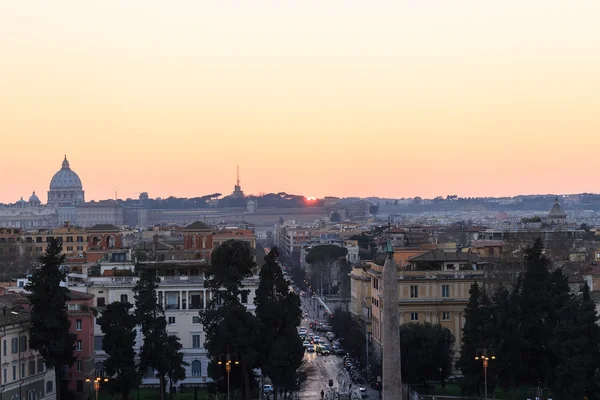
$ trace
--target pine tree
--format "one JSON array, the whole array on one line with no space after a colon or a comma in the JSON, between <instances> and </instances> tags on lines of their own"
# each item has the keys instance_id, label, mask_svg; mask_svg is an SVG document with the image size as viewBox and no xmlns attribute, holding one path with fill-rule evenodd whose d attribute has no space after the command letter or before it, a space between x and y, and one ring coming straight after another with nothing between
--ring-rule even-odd
<instances>
[{"instance_id":1,"label":"pine tree","mask_svg":"<svg viewBox=\"0 0 600 400\"><path fill-rule=\"evenodd\" d=\"M599 390L597 372L600 367L600 328L597 324L598 318L594 302L590 298L589 288L586 283L583 289L583 295L579 298L569 299L560 311L560 321L553 333L552 348L559 361L556 370L556 380L553 385L561 394L561 398L578 399L591 399L598 398Z\"/></svg>"},{"instance_id":2,"label":"pine tree","mask_svg":"<svg viewBox=\"0 0 600 400\"><path fill-rule=\"evenodd\" d=\"M136 354L134 348L135 344L137 320L134 315L130 312L132 305L126 302L114 302L107 305L101 316L97 320L104 335L102 342L102 347L108 357L104 362L104 367L107 374L113 377L108 383L109 392L116 392L121 394L122 399L129 399L129 393L140 385L142 376L136 367L135 358Z\"/></svg>"},{"instance_id":3,"label":"pine tree","mask_svg":"<svg viewBox=\"0 0 600 400\"><path fill-rule=\"evenodd\" d=\"M76 338L75 334L70 333L70 323L67 312L67 303L68 289L61 286L67 275L61 267L66 256L61 255L62 247L59 241L54 238L50 238L45 252L40 258L41 267L34 272L29 283L25 289L30 292L28 296L31 311L30 342L30 348L37 351L42 355L46 367L54 369L55 379L57 386L57 400L63 396L63 385L64 367L72 365L76 359L74 355L74 347Z\"/></svg>"},{"instance_id":4,"label":"pine tree","mask_svg":"<svg viewBox=\"0 0 600 400\"><path fill-rule=\"evenodd\" d=\"M494 331L491 336L492 337L491 346L497 356L494 362L493 368L498 384L506 391L513 390L520 384L518 367L520 363L519 342L520 344L517 321L515 319L517 301L519 294L519 282L512 292L503 286L498 287L495 292L493 298Z\"/></svg>"},{"instance_id":5,"label":"pine tree","mask_svg":"<svg viewBox=\"0 0 600 400\"><path fill-rule=\"evenodd\" d=\"M542 241L539 237L530 248L525 249L525 257L526 269L522 280L518 305L518 312L517 316L521 340L519 348L521 356L521 365L524 380L528 382L540 382L547 386L551 377L553 368L552 363L552 354L549 348L549 343L552 336L556 299L552 296L553 290L552 281L549 270L549 262L544 254Z\"/></svg>"},{"instance_id":6,"label":"pine tree","mask_svg":"<svg viewBox=\"0 0 600 400\"><path fill-rule=\"evenodd\" d=\"M465 309L465 322L462 333L461 355L455 366L465 375L461 384L463 393L468 394L478 393L482 382L482 367L480 362L474 359L482 341L481 335L483 326L482 313L480 306L481 298L481 292L478 284L474 282L469 290L470 295L468 303Z\"/></svg>"},{"instance_id":7,"label":"pine tree","mask_svg":"<svg viewBox=\"0 0 600 400\"><path fill-rule=\"evenodd\" d=\"M297 326L301 324L302 312L298 295L289 289L289 284L284 278L280 267L277 262L277 248L273 248L265 258L265 262L260 271L260 283L255 295L256 315L260 323L263 341L263 346L259 354L259 362L261 370L270 378L273 383L276 397L279 389L283 389L285 392L296 390L296 373L302 362L304 351L302 341L297 334Z\"/></svg>"},{"instance_id":8,"label":"pine tree","mask_svg":"<svg viewBox=\"0 0 600 400\"><path fill-rule=\"evenodd\" d=\"M179 343L179 339L174 335L167 335L167 323L162 305L158 301L156 290L160 281L154 269L140 269L139 274L139 279L134 288L136 305L135 315L142 332L144 340L140 350L140 359L139 370L142 375L150 368L156 371L160 386L160 399L164 400L167 376L172 375L180 379L181 371L185 374L183 367L183 357L180 351L181 345L175 347L174 342Z\"/></svg>"}]
</instances>

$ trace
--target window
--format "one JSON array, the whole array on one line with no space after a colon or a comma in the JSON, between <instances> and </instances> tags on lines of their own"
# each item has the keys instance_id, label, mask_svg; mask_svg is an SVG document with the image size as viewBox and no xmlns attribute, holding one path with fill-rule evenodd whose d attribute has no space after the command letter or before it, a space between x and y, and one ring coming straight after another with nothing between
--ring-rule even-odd
<instances>
[{"instance_id":1,"label":"window","mask_svg":"<svg viewBox=\"0 0 600 400\"><path fill-rule=\"evenodd\" d=\"M105 307L105 298L103 297L98 297L97 300L97 306L100 307Z\"/></svg>"},{"instance_id":2,"label":"window","mask_svg":"<svg viewBox=\"0 0 600 400\"><path fill-rule=\"evenodd\" d=\"M377 278L373 278L373 288L377 290L379 289L379 287L378 282L379 282Z\"/></svg>"},{"instance_id":3,"label":"window","mask_svg":"<svg viewBox=\"0 0 600 400\"><path fill-rule=\"evenodd\" d=\"M68 252L69 251L73 251L73 246L66 246Z\"/></svg>"},{"instance_id":4,"label":"window","mask_svg":"<svg viewBox=\"0 0 600 400\"><path fill-rule=\"evenodd\" d=\"M78 372L82 372L82 362L81 360L77 360L76 363L76 371Z\"/></svg>"},{"instance_id":5,"label":"window","mask_svg":"<svg viewBox=\"0 0 600 400\"><path fill-rule=\"evenodd\" d=\"M53 390L53 382L51 381L47 381L46 384L46 393L51 393Z\"/></svg>"},{"instance_id":6,"label":"window","mask_svg":"<svg viewBox=\"0 0 600 400\"><path fill-rule=\"evenodd\" d=\"M413 298L418 298L418 286L412 285L414 286L410 286L410 297Z\"/></svg>"},{"instance_id":7,"label":"window","mask_svg":"<svg viewBox=\"0 0 600 400\"><path fill-rule=\"evenodd\" d=\"M76 391L80 393L81 392L83 392L83 380L77 380L76 385Z\"/></svg>"},{"instance_id":8,"label":"window","mask_svg":"<svg viewBox=\"0 0 600 400\"><path fill-rule=\"evenodd\" d=\"M442 320L445 321L449 321L450 319L450 312L443 312L442 315Z\"/></svg>"},{"instance_id":9,"label":"window","mask_svg":"<svg viewBox=\"0 0 600 400\"><path fill-rule=\"evenodd\" d=\"M191 364L192 375L193 377L197 377L201 376L201 362L198 360L193 360Z\"/></svg>"},{"instance_id":10,"label":"window","mask_svg":"<svg viewBox=\"0 0 600 400\"><path fill-rule=\"evenodd\" d=\"M37 371L38 373L42 373L44 370L44 362L43 358L39 358L37 361Z\"/></svg>"},{"instance_id":11,"label":"window","mask_svg":"<svg viewBox=\"0 0 600 400\"><path fill-rule=\"evenodd\" d=\"M176 317L168 317L168 324L175 324L176 319L174 318Z\"/></svg>"},{"instance_id":12,"label":"window","mask_svg":"<svg viewBox=\"0 0 600 400\"><path fill-rule=\"evenodd\" d=\"M35 375L36 371L36 368L35 361L30 361L29 364L29 376L31 376Z\"/></svg>"},{"instance_id":13,"label":"window","mask_svg":"<svg viewBox=\"0 0 600 400\"><path fill-rule=\"evenodd\" d=\"M7 340L3 340L3 356L7 356Z\"/></svg>"},{"instance_id":14,"label":"window","mask_svg":"<svg viewBox=\"0 0 600 400\"><path fill-rule=\"evenodd\" d=\"M104 348L102 348L102 344L103 336L94 336L94 347L95 351L100 351Z\"/></svg>"},{"instance_id":15,"label":"window","mask_svg":"<svg viewBox=\"0 0 600 400\"><path fill-rule=\"evenodd\" d=\"M120 301L124 303L127 302L128 302L128 295L126 294L121 294L120 297Z\"/></svg>"},{"instance_id":16,"label":"window","mask_svg":"<svg viewBox=\"0 0 600 400\"><path fill-rule=\"evenodd\" d=\"M25 363L22 363L21 366L21 379L25 377L26 376L25 372L26 374L26 367Z\"/></svg>"},{"instance_id":17,"label":"window","mask_svg":"<svg viewBox=\"0 0 600 400\"><path fill-rule=\"evenodd\" d=\"M201 322L200 317L198 316L193 316L192 319L192 323L195 324L200 324Z\"/></svg>"},{"instance_id":18,"label":"window","mask_svg":"<svg viewBox=\"0 0 600 400\"><path fill-rule=\"evenodd\" d=\"M201 348L201 335L199 334L192 334L192 348Z\"/></svg>"},{"instance_id":19,"label":"window","mask_svg":"<svg viewBox=\"0 0 600 400\"><path fill-rule=\"evenodd\" d=\"M241 303L244 304L248 304L248 293L249 292L245 291L241 293Z\"/></svg>"},{"instance_id":20,"label":"window","mask_svg":"<svg viewBox=\"0 0 600 400\"><path fill-rule=\"evenodd\" d=\"M77 246L77 251L83 251L83 246Z\"/></svg>"},{"instance_id":21,"label":"window","mask_svg":"<svg viewBox=\"0 0 600 400\"><path fill-rule=\"evenodd\" d=\"M37 398L36 391L34 390L30 390L27 395L27 400L36 400Z\"/></svg>"},{"instance_id":22,"label":"window","mask_svg":"<svg viewBox=\"0 0 600 400\"><path fill-rule=\"evenodd\" d=\"M448 285L442 285L442 297L445 298L449 298L450 296L450 286Z\"/></svg>"},{"instance_id":23,"label":"window","mask_svg":"<svg viewBox=\"0 0 600 400\"><path fill-rule=\"evenodd\" d=\"M418 315L418 313L414 312L412 313L411 314L411 321L417 321L419 320Z\"/></svg>"},{"instance_id":24,"label":"window","mask_svg":"<svg viewBox=\"0 0 600 400\"><path fill-rule=\"evenodd\" d=\"M81 331L82 329L82 321L81 319L77 319L76 322L76 329L77 331Z\"/></svg>"},{"instance_id":25,"label":"window","mask_svg":"<svg viewBox=\"0 0 600 400\"><path fill-rule=\"evenodd\" d=\"M14 354L18 353L18 345L19 347L18 337L17 339L16 337L11 339L11 353Z\"/></svg>"},{"instance_id":26,"label":"window","mask_svg":"<svg viewBox=\"0 0 600 400\"><path fill-rule=\"evenodd\" d=\"M76 343L76 351L82 351L82 340L77 340Z\"/></svg>"},{"instance_id":27,"label":"window","mask_svg":"<svg viewBox=\"0 0 600 400\"><path fill-rule=\"evenodd\" d=\"M17 379L17 369L16 365L13 365L12 368L12 377L13 381Z\"/></svg>"},{"instance_id":28,"label":"window","mask_svg":"<svg viewBox=\"0 0 600 400\"><path fill-rule=\"evenodd\" d=\"M8 380L7 375L7 368L4 368L3 371L3 383L7 383Z\"/></svg>"}]
</instances>

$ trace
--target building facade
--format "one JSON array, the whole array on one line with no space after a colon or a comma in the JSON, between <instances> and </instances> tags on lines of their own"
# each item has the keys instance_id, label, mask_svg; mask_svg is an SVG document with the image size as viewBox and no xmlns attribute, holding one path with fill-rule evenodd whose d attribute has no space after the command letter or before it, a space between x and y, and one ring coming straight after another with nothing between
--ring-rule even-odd
<instances>
[{"instance_id":1,"label":"building facade","mask_svg":"<svg viewBox=\"0 0 600 400\"><path fill-rule=\"evenodd\" d=\"M53 370L49 370L45 367L43 358L29 347L29 333L30 317L27 308L27 299L19 293L6 293L0 296L0 325L2 329L1 340L1 352L0 395L2 399L21 400L19 399L34 400L47 399L52 400L56 398L56 387Z\"/></svg>"}]
</instances>

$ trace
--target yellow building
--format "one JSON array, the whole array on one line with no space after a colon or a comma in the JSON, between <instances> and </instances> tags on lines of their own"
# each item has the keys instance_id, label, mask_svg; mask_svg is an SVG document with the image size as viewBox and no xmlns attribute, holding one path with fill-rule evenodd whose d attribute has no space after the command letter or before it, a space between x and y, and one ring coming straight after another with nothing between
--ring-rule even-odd
<instances>
[{"instance_id":1,"label":"yellow building","mask_svg":"<svg viewBox=\"0 0 600 400\"><path fill-rule=\"evenodd\" d=\"M397 307L398 307L400 323L423 322L438 323L450 330L455 338L455 353L458 358L462 337L462 331L464 324L464 310L468 302L470 288L473 282L483 283L486 273L480 269L483 264L481 260L476 254L466 253L447 253L437 250L423 254L417 255L409 259L407 270L399 269L398 285L399 295ZM353 269L351 275L351 312L358 316L368 315L371 323L372 339L375 351L381 354L382 340L381 313L383 306L381 274L384 267L370 262ZM366 314L363 308L371 304L371 314Z\"/></svg>"},{"instance_id":2,"label":"yellow building","mask_svg":"<svg viewBox=\"0 0 600 400\"><path fill-rule=\"evenodd\" d=\"M87 252L88 248L88 234L85 229L71 226L67 221L64 226L59 228L55 228L50 230L40 230L33 232L28 232L23 234L23 242L26 246L26 251L41 253L47 245L48 240L52 237L62 240L63 254L70 255L78 255Z\"/></svg>"}]
</instances>

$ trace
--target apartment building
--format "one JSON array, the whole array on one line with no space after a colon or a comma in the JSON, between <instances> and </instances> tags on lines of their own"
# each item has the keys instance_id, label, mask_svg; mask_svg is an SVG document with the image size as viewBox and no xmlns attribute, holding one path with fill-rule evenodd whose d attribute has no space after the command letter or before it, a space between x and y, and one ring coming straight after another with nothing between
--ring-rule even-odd
<instances>
[{"instance_id":1,"label":"apartment building","mask_svg":"<svg viewBox=\"0 0 600 400\"><path fill-rule=\"evenodd\" d=\"M166 260L161 261L136 262L139 268L147 268L155 270L160 281L156 296L165 309L169 333L177 335L183 347L184 361L189 364L185 367L187 378L180 384L200 384L208 381L208 355L204 346L205 334L198 312L205 309L209 300L215 295L204 287L204 274L207 264L205 260ZM118 301L134 303L134 295L133 288L138 278L134 276L134 260L130 251L115 251L109 253L107 257L96 264L83 267L88 292L94 295L94 300L100 314L106 305ZM107 357L102 348L103 334L98 324L94 326L94 346L96 361L95 367L101 377L104 373L103 362ZM245 288L250 290L249 295L243 295L241 300L250 311L254 311L254 296L259 284L257 275L244 281ZM144 384L158 384L153 371L149 371L144 378ZM136 341L137 350L144 339L138 330Z\"/></svg>"},{"instance_id":2,"label":"apartment building","mask_svg":"<svg viewBox=\"0 0 600 400\"><path fill-rule=\"evenodd\" d=\"M397 305L392 305L398 308L398 316L401 324L406 323L427 322L441 325L449 329L455 337L455 350L458 357L462 335L462 329L464 325L464 310L468 302L470 286L475 282L482 284L487 276L482 269L485 263L477 254L465 253L447 253L441 250L433 250L426 253L415 255L409 258L407 268L399 268L398 286L399 296ZM367 322L371 321L372 339L376 353L382 353L382 338L381 313L383 308L382 285L381 278L383 267L375 263L368 262L354 268L351 273L351 294L350 311Z\"/></svg>"},{"instance_id":3,"label":"apartment building","mask_svg":"<svg viewBox=\"0 0 600 400\"><path fill-rule=\"evenodd\" d=\"M56 387L53 370L47 370L44 364L43 358L29 347L29 334L30 318L27 299L21 294L17 293L0 294L0 304L1 352L0 395L0 399L20 400L18 399L35 400L45 399L52 400L56 398Z\"/></svg>"},{"instance_id":4,"label":"apartment building","mask_svg":"<svg viewBox=\"0 0 600 400\"><path fill-rule=\"evenodd\" d=\"M68 316L70 323L70 332L76 335L75 348L77 359L73 365L67 369L65 375L68 390L73 393L78 400L90 393L91 386L85 382L88 378L92 380L96 377L95 365L94 342L94 316L92 311L93 307L93 295L71 290L68 294L67 308Z\"/></svg>"}]
</instances>

